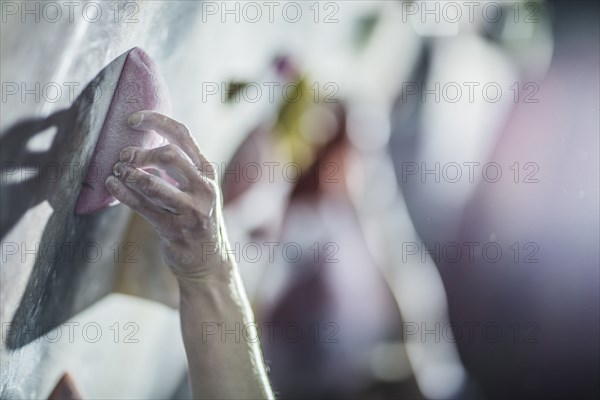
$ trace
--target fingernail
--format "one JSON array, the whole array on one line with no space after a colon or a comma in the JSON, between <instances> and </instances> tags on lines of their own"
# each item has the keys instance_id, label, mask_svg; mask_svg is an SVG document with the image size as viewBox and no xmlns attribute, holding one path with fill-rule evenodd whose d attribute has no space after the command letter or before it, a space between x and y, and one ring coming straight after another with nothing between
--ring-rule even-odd
<instances>
[{"instance_id":1,"label":"fingernail","mask_svg":"<svg viewBox=\"0 0 600 400\"><path fill-rule=\"evenodd\" d=\"M133 154L132 152L125 148L126 149L122 149L119 156L120 161L122 161L126 162L131 161Z\"/></svg>"},{"instance_id":2,"label":"fingernail","mask_svg":"<svg viewBox=\"0 0 600 400\"><path fill-rule=\"evenodd\" d=\"M124 164L120 163L116 163L113 168L113 174L118 177L122 175L124 172L125 168Z\"/></svg>"},{"instance_id":3,"label":"fingernail","mask_svg":"<svg viewBox=\"0 0 600 400\"><path fill-rule=\"evenodd\" d=\"M133 113L128 119L128 123L133 127L136 127L140 125L144 118L144 115L140 112L135 112L137 113Z\"/></svg>"}]
</instances>

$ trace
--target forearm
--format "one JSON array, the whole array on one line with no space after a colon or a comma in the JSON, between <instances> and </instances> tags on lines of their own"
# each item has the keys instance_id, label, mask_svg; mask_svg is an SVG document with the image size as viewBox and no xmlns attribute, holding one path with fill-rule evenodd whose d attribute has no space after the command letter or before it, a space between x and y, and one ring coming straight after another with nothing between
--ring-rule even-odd
<instances>
[{"instance_id":1,"label":"forearm","mask_svg":"<svg viewBox=\"0 0 600 400\"><path fill-rule=\"evenodd\" d=\"M179 279L180 293L182 333L187 355L193 394L194 398L260 399L274 397L269 384L256 333L253 315L235 266L227 260L218 269L220 273L209 278L190 280Z\"/></svg>"}]
</instances>

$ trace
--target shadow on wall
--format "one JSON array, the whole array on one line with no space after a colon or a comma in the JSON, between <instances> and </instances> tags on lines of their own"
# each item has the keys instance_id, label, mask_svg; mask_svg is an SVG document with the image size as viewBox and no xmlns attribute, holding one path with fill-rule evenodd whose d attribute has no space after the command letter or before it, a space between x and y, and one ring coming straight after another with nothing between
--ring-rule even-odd
<instances>
[{"instance_id":1,"label":"shadow on wall","mask_svg":"<svg viewBox=\"0 0 600 400\"><path fill-rule=\"evenodd\" d=\"M3 268L8 275L17 276L28 272L23 260L34 247L34 243L23 243L6 241L12 229L21 234L25 230L39 230L45 221L36 221L36 225L18 226L19 222L28 211L44 202L51 206L52 212L45 224L39 243L35 243L35 261L25 290L9 327L5 343L8 349L17 349L37 339L111 291L114 283L115 269L111 254L106 254L117 231L116 223L122 227L128 218L118 218L129 212L123 207L115 207L96 214L80 216L73 212L80 191L85 170L92 155L112 96L94 96L94 89L117 81L125 58L121 57L100 72L69 109L60 111L42 119L33 119L20 122L2 134L0 141L2 168L1 198L2 206L0 223L3 252ZM50 145L42 151L31 151L31 145L38 135L46 135L52 128L56 131ZM4 279L0 284L6 299L19 295L12 279ZM2 322L14 310L3 310Z\"/></svg>"}]
</instances>

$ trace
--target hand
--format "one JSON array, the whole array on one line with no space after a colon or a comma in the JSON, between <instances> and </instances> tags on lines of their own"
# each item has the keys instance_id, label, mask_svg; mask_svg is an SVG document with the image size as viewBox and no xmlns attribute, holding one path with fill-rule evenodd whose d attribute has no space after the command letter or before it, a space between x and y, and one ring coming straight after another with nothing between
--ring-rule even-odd
<instances>
[{"instance_id":1,"label":"hand","mask_svg":"<svg viewBox=\"0 0 600 400\"><path fill-rule=\"evenodd\" d=\"M114 165L113 172L106 180L105 185L107 189L116 199L132 208L154 226L161 240L162 250L165 261L172 269L179 279L190 280L202 279L223 273L223 259L215 249L222 247L222 226L220 190L216 181L214 168L204 157L193 137L186 126L168 117L153 111L141 111L130 115L129 122L133 129L146 131L152 130L163 136L170 144L154 149L147 149L136 147L126 147L121 150L118 162ZM162 172L161 178L142 169L154 168Z\"/></svg>"}]
</instances>

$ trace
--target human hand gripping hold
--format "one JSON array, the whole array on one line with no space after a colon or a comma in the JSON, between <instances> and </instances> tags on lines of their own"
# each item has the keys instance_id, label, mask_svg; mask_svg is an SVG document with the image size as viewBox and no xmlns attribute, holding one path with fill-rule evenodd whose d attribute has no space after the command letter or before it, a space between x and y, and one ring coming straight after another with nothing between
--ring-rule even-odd
<instances>
[{"instance_id":1,"label":"human hand gripping hold","mask_svg":"<svg viewBox=\"0 0 600 400\"><path fill-rule=\"evenodd\" d=\"M106 179L105 186L115 198L141 215L154 227L160 239L164 260L174 273L179 284L182 333L188 359L193 394L195 398L273 398L259 344L257 332L252 335L224 335L220 332L208 334L204 331L207 322L226 330L257 327L235 264L226 254L228 244L223 223L220 193L213 166L206 160L187 127L169 117L153 111L140 111L130 115L129 122L133 129L143 131L152 130L163 136L169 143L156 149L126 147L122 149L112 174ZM143 170L149 168L162 171L160 177ZM207 256L206 247L219 249Z\"/></svg>"}]
</instances>

